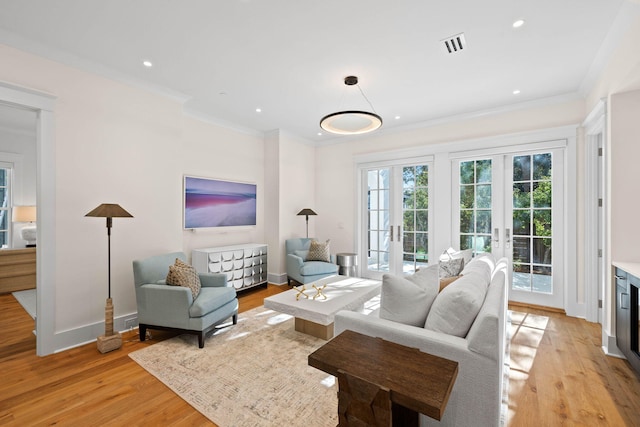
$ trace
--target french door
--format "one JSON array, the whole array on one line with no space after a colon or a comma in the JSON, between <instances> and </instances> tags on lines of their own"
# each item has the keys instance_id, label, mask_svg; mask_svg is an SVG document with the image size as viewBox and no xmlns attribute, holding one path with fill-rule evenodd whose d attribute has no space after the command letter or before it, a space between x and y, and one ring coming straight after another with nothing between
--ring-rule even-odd
<instances>
[{"instance_id":1,"label":"french door","mask_svg":"<svg viewBox=\"0 0 640 427\"><path fill-rule=\"evenodd\" d=\"M452 170L453 188L458 190L453 195L454 226L453 235L457 237L460 249L472 249L474 253L491 252L497 257L507 257L511 264L509 300L558 308L563 308L564 250L564 153L562 149L542 150L468 157L454 160Z\"/></svg>"},{"instance_id":2,"label":"french door","mask_svg":"<svg viewBox=\"0 0 640 427\"><path fill-rule=\"evenodd\" d=\"M361 276L369 278L380 279L384 273L398 274L415 272L420 267L427 266L430 252L429 225L432 214L429 199L429 178L430 162L423 161L412 164L402 164L365 168L361 170L362 194L364 199L362 203L361 240L359 252L366 261L361 267Z\"/></svg>"}]
</instances>

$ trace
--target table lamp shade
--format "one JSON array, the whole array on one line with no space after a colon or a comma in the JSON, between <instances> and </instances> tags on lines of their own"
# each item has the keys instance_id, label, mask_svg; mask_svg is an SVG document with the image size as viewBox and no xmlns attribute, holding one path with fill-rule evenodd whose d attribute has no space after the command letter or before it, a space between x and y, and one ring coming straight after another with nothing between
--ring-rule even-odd
<instances>
[{"instance_id":1,"label":"table lamp shade","mask_svg":"<svg viewBox=\"0 0 640 427\"><path fill-rule=\"evenodd\" d=\"M13 206L12 222L37 222L37 217L36 206Z\"/></svg>"}]
</instances>

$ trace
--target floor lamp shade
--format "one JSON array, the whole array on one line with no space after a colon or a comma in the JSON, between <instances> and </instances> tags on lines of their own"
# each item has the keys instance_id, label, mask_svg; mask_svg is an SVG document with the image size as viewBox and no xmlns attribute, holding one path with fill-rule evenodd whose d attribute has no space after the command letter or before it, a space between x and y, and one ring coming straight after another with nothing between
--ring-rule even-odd
<instances>
[{"instance_id":1,"label":"floor lamp shade","mask_svg":"<svg viewBox=\"0 0 640 427\"><path fill-rule=\"evenodd\" d=\"M298 216L304 215L306 218L306 236L308 239L308 224L309 216L312 215L318 215L313 210L309 208L304 208L306 209L302 209L297 215Z\"/></svg>"},{"instance_id":2,"label":"floor lamp shade","mask_svg":"<svg viewBox=\"0 0 640 427\"><path fill-rule=\"evenodd\" d=\"M97 338L98 349L101 353L105 353L120 348L122 344L122 339L120 334L113 331L113 306L111 296L111 267L110 269L111 258L110 254L111 250L110 240L112 223L112 218L117 217L133 217L130 213L117 204L102 204L97 207L85 215L87 217L102 217L106 218L106 222L108 241L108 296L105 308L105 334Z\"/></svg>"}]
</instances>

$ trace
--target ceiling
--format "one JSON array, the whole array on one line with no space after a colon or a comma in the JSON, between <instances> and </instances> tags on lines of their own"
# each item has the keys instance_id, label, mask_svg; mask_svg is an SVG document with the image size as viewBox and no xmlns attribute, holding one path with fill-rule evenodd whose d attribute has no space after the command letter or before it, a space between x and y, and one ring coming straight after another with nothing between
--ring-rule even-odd
<instances>
[{"instance_id":1,"label":"ceiling","mask_svg":"<svg viewBox=\"0 0 640 427\"><path fill-rule=\"evenodd\" d=\"M342 80L349 75L358 75L360 88L384 122L385 133L456 115L493 110L520 103L544 102L565 97L583 96L603 57L603 49L625 0L320 0L178 0L0 0L0 42L122 81L174 96L183 101L187 113L248 132L264 132L280 128L317 143L346 138L328 134L320 135L319 118L341 109L372 109L356 87L346 87ZM463 32L468 46L459 53L446 54L440 41ZM519 18L526 22L517 30L511 26ZM143 66L144 59L153 62L152 68Z\"/></svg>"}]
</instances>

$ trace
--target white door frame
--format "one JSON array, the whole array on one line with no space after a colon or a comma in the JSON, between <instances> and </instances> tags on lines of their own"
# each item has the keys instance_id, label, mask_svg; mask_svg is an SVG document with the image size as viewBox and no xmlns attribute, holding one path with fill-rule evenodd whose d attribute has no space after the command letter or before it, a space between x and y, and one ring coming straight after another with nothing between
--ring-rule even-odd
<instances>
[{"instance_id":1,"label":"white door frame","mask_svg":"<svg viewBox=\"0 0 640 427\"><path fill-rule=\"evenodd\" d=\"M492 153L504 153L515 147L520 151L538 148L553 141L561 141L566 148L565 157L565 237L566 263L564 273L565 300L564 304L567 315L575 317L584 317L584 301L577 298L583 294L579 286L576 258L577 248L577 233L583 231L577 229L577 173L576 150L577 134L580 124L576 123L562 126L508 134L500 134L477 138L443 142L427 141L414 147L354 155L354 180L357 184L357 194L354 198L354 223L360 225L362 214L361 192L362 188L360 166L367 164L384 164L392 160L404 162L423 156L430 156L434 161L429 180L434 184L430 199L436 210L433 221L430 225L430 244L434 245L435 254L441 252L450 246L453 226L451 210L452 200L451 174L452 158L465 157L474 152L481 154ZM362 238L362 231L359 225L354 233L353 244L359 251ZM358 268L363 267L360 261Z\"/></svg>"},{"instance_id":2,"label":"white door frame","mask_svg":"<svg viewBox=\"0 0 640 427\"><path fill-rule=\"evenodd\" d=\"M40 356L51 354L56 350L55 335L55 277L56 255L55 244L56 240L55 221L55 145L54 120L55 96L6 83L0 82L0 102L37 112L36 125L36 158L37 162L36 195L37 214L36 281L37 296L36 301L37 309L36 324L36 353Z\"/></svg>"},{"instance_id":3,"label":"white door frame","mask_svg":"<svg viewBox=\"0 0 640 427\"><path fill-rule=\"evenodd\" d=\"M397 236L402 234L402 228L398 231L403 222L402 213L402 183L401 174L397 171L404 166L412 166L426 164L429 168L429 227L429 244L428 251L429 255L433 256L433 239L431 239L431 226L433 221L432 196L432 182L431 175L433 168L433 156L426 156L361 163L357 165L358 204L357 208L358 222L357 245L360 262L358 267L360 276L380 280L385 272L368 271L366 254L368 250L366 239L368 233L367 226L367 212L366 208L367 188L367 182L366 175L369 170L390 168L390 224L393 228L393 237L390 242L389 251L389 273L396 274L402 274L402 240L398 241Z\"/></svg>"},{"instance_id":4,"label":"white door frame","mask_svg":"<svg viewBox=\"0 0 640 427\"><path fill-rule=\"evenodd\" d=\"M499 257L504 256L512 261L513 229L510 199L507 194L510 188L512 164L509 160L514 155L526 155L547 152L554 152L554 171L553 205L560 207L553 210L553 223L559 224L553 234L554 248L553 252L554 286L555 291L552 296L546 294L530 293L509 289L510 300L525 302L531 304L561 308L566 306L566 283L568 259L567 255L567 229L570 228L565 214L567 201L566 194L566 159L567 140L553 140L544 142L485 150L474 150L456 153L451 156L451 179L453 191L451 211L454 218L452 224L451 241L457 243L455 239L459 238L459 192L458 175L460 162L473 160L492 159L492 252ZM512 282L513 270L509 271L510 284ZM510 236L508 247L506 237L507 229Z\"/></svg>"},{"instance_id":5,"label":"white door frame","mask_svg":"<svg viewBox=\"0 0 640 427\"><path fill-rule=\"evenodd\" d=\"M601 179L606 180L607 172L601 168L606 168L606 143L607 130L606 126L607 108L606 102L603 98L596 106L583 123L585 147L584 182L584 261L585 307L585 316L587 321L602 323L603 315L600 305L606 307L610 302L604 293L605 285L602 281L606 278L607 264L606 257L608 253L606 245L606 210L604 204L607 199L606 194L607 185L603 185L604 193L600 195ZM604 238L600 243L599 232L604 232ZM599 207L600 197L603 205ZM600 147L602 155L599 155Z\"/></svg>"}]
</instances>

